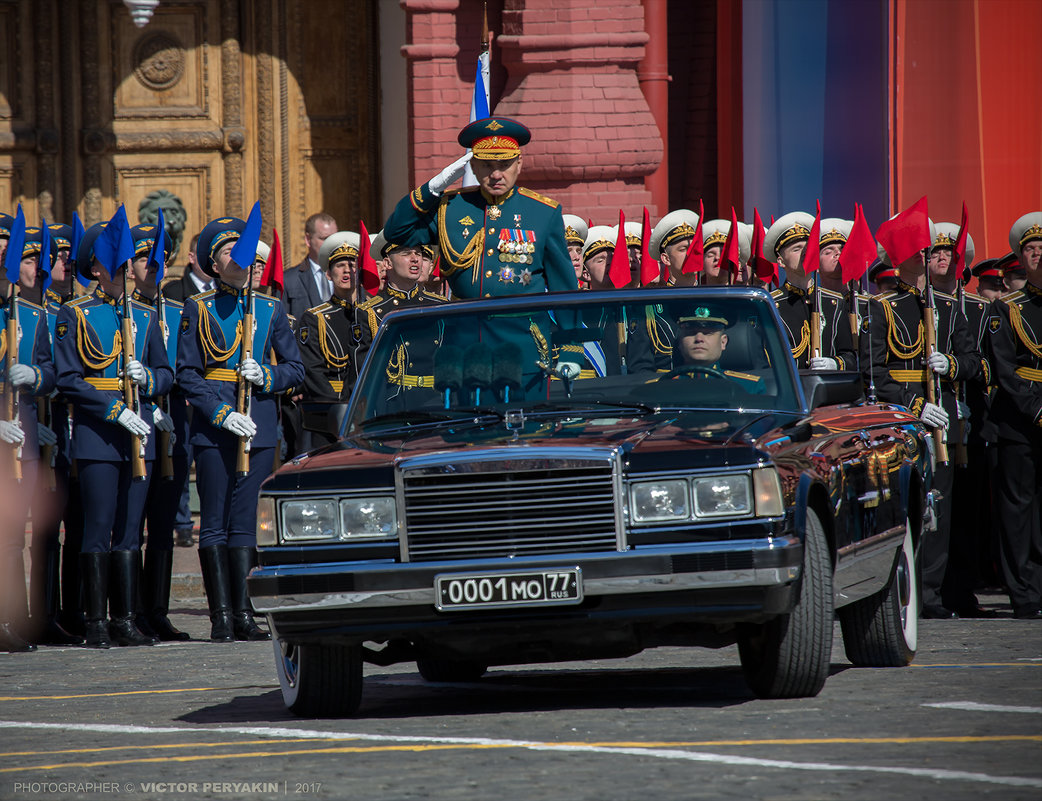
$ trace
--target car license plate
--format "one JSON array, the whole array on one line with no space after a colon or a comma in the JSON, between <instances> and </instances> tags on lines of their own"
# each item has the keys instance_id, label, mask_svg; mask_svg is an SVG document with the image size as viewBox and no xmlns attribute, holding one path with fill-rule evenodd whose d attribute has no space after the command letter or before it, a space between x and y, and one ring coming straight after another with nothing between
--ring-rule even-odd
<instances>
[{"instance_id":1,"label":"car license plate","mask_svg":"<svg viewBox=\"0 0 1042 801\"><path fill-rule=\"evenodd\" d=\"M435 607L441 611L481 608L508 608L535 605L576 604L582 601L581 571L578 567L520 572L439 575L435 577Z\"/></svg>"}]
</instances>

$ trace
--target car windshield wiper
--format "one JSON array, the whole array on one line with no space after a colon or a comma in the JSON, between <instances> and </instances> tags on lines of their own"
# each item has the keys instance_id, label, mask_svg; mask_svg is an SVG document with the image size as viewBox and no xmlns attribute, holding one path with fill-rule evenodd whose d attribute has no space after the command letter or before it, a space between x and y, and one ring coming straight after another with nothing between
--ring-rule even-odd
<instances>
[{"instance_id":1,"label":"car windshield wiper","mask_svg":"<svg viewBox=\"0 0 1042 801\"><path fill-rule=\"evenodd\" d=\"M526 406L522 409L526 414L535 413L574 412L578 410L583 410L600 412L606 409L621 410L638 413L645 415L657 413L660 409L643 403L633 402L618 402L587 399L570 399L536 404L532 406Z\"/></svg>"},{"instance_id":2,"label":"car windshield wiper","mask_svg":"<svg viewBox=\"0 0 1042 801\"><path fill-rule=\"evenodd\" d=\"M424 410L409 410L381 415L363 421L357 425L363 429L385 425L396 428L436 427L447 423L472 422L489 422L489 417L494 421L503 418L499 413L489 409L451 409L438 411Z\"/></svg>"}]
</instances>

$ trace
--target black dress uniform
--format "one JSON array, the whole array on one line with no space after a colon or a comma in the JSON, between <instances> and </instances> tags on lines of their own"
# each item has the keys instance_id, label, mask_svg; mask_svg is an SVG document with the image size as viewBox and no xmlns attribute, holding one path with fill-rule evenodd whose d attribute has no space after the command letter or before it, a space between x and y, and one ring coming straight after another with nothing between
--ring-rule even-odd
<instances>
[{"instance_id":1,"label":"black dress uniform","mask_svg":"<svg viewBox=\"0 0 1042 801\"><path fill-rule=\"evenodd\" d=\"M874 383L876 394L880 401L904 405L917 416L921 415L926 399L926 381L933 380L934 372L925 366L924 299L920 290L899 280L897 290L876 296L870 303L870 313L862 327L861 346L861 369L866 385ZM937 404L945 409L952 424L946 431L946 442L952 452L956 436L957 403L955 380L975 380L981 368L981 361L954 297L935 291L937 351L948 356L949 370L941 379L942 392ZM938 506L937 531L925 534L921 552L923 614L944 616L950 608L941 594L947 564L951 519L953 466L951 461L946 465L937 464L932 486L943 495Z\"/></svg>"},{"instance_id":2,"label":"black dress uniform","mask_svg":"<svg viewBox=\"0 0 1042 801\"><path fill-rule=\"evenodd\" d=\"M116 644L147 644L154 640L142 636L133 623L140 560L139 535L149 480L132 481L131 455L138 442L116 421L125 409L120 375L124 369L122 337L123 303L98 289L61 307L55 325L55 354L59 389L74 406L71 458L75 460L84 506L84 530L81 560L87 611L87 645L94 647L109 647L104 627L106 585L112 579L111 632ZM146 385L140 391L140 416L148 427L145 462L156 458L151 399L168 392L173 382L155 312L139 302L129 301L134 332L133 355L146 367ZM101 224L88 230L77 258L77 269L84 275L90 275L94 246Z\"/></svg>"},{"instance_id":3,"label":"black dress uniform","mask_svg":"<svg viewBox=\"0 0 1042 801\"><path fill-rule=\"evenodd\" d=\"M1039 617L1042 604L1042 539L1039 522L1039 498L1042 493L1042 290L1029 282L1022 290L1007 295L993 304L994 315L989 321L989 339L997 388L992 405L992 419L997 427L999 467L996 504L1001 526L1000 563L1015 617Z\"/></svg>"},{"instance_id":4,"label":"black dress uniform","mask_svg":"<svg viewBox=\"0 0 1042 801\"><path fill-rule=\"evenodd\" d=\"M305 312L297 326L297 337L304 369L304 400L332 403L347 403L357 374L354 351L360 338L355 335L354 304L334 295L327 302ZM312 430L312 446L331 443L335 436Z\"/></svg>"},{"instance_id":5,"label":"black dress uniform","mask_svg":"<svg viewBox=\"0 0 1042 801\"><path fill-rule=\"evenodd\" d=\"M240 439L221 425L235 410L247 292L220 281L215 289L192 297L185 304L181 318L177 355L177 380L193 408L191 435L200 505L199 553L212 621L211 640L221 642L242 639L265 639L269 636L255 625L246 588L246 577L256 562L256 506L260 484L273 470L277 433L277 400L279 395L303 382L304 372L296 342L280 299L253 292L253 311L255 322L253 357L263 368L263 386L253 387L249 414L258 429L250 445L248 475L237 476L236 460ZM210 222L199 235L196 258L206 273L217 276L213 257L227 241L237 240L247 225L242 219L226 217Z\"/></svg>"},{"instance_id":6,"label":"black dress uniform","mask_svg":"<svg viewBox=\"0 0 1042 801\"><path fill-rule=\"evenodd\" d=\"M786 281L782 287L771 292L789 340L790 349L799 369L809 369L811 355L811 322L814 309L814 291L801 289ZM847 303L841 294L821 288L821 317L824 323L824 329L821 334L821 356L835 359L839 370L857 370L857 360L850 329Z\"/></svg>"}]
</instances>

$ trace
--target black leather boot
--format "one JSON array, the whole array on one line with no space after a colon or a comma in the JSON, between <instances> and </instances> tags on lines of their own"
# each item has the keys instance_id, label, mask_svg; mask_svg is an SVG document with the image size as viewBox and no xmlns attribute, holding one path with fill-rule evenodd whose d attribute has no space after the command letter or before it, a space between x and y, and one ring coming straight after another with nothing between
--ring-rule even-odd
<instances>
[{"instance_id":1,"label":"black leather boot","mask_svg":"<svg viewBox=\"0 0 1042 801\"><path fill-rule=\"evenodd\" d=\"M139 550L131 551L112 551L110 555L110 601L111 607L110 636L114 644L120 646L135 646L154 645L159 641L142 633L137 627L134 620L140 556Z\"/></svg>"},{"instance_id":2,"label":"black leather boot","mask_svg":"<svg viewBox=\"0 0 1042 801\"><path fill-rule=\"evenodd\" d=\"M231 606L231 596L227 547L222 545L199 548L199 556L210 614L211 624L211 641L218 643L234 642Z\"/></svg>"},{"instance_id":3,"label":"black leather boot","mask_svg":"<svg viewBox=\"0 0 1042 801\"><path fill-rule=\"evenodd\" d=\"M151 628L161 641L190 641L190 635L174 627L168 617L171 586L173 550L159 550L149 546L145 553L143 580L144 609Z\"/></svg>"},{"instance_id":4,"label":"black leather boot","mask_svg":"<svg viewBox=\"0 0 1042 801\"><path fill-rule=\"evenodd\" d=\"M23 557L19 551L16 557L0 565L0 631L0 651L13 652L30 652L36 650L36 646L26 640L19 631L19 627L25 626L28 621L28 610Z\"/></svg>"},{"instance_id":5,"label":"black leather boot","mask_svg":"<svg viewBox=\"0 0 1042 801\"><path fill-rule=\"evenodd\" d=\"M106 608L107 610L109 559L109 553L95 553L89 552L80 554L81 582L86 618L85 645L91 648L111 648L111 641L109 637Z\"/></svg>"},{"instance_id":6,"label":"black leather boot","mask_svg":"<svg viewBox=\"0 0 1042 801\"><path fill-rule=\"evenodd\" d=\"M60 589L59 585L60 567L60 550L47 550L45 555L42 579L43 583L43 596L41 600L44 605L45 622L38 635L38 642L50 645L81 645L85 642L83 637L66 631L59 621Z\"/></svg>"},{"instance_id":7,"label":"black leather boot","mask_svg":"<svg viewBox=\"0 0 1042 801\"><path fill-rule=\"evenodd\" d=\"M248 596L246 579L249 572L257 563L256 549L252 547L230 547L228 551L231 577L234 633L237 640L258 641L271 640L270 634L259 627L254 620L252 607Z\"/></svg>"}]
</instances>

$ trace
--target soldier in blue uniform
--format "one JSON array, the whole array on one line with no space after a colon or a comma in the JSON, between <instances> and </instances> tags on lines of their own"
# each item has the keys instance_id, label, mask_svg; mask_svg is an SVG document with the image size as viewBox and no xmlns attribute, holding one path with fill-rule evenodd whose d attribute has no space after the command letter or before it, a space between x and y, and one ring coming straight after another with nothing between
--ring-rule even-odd
<instances>
[{"instance_id":1,"label":"soldier in blue uniform","mask_svg":"<svg viewBox=\"0 0 1042 801\"><path fill-rule=\"evenodd\" d=\"M207 274L219 279L216 288L187 300L182 314L177 354L177 380L195 411L190 426L201 511L199 554L211 617L211 641L230 642L234 639L268 639L270 635L255 624L246 588L246 576L256 563L256 505L260 483L273 470L277 423L276 396L304 382L304 371L297 345L283 306L279 299L258 293L253 294L254 333L252 354L242 350L242 322L246 312L248 270L232 259L232 252L245 232L238 260L248 268L255 258L257 236L241 218L224 217L210 222L201 232L197 244L197 262ZM238 381L249 381L254 395L247 414L236 410ZM236 460L241 438L249 442L249 469L247 475L237 475Z\"/></svg>"},{"instance_id":2,"label":"soldier in blue uniform","mask_svg":"<svg viewBox=\"0 0 1042 801\"><path fill-rule=\"evenodd\" d=\"M45 312L41 306L19 297L9 298L9 286L3 286L3 305L0 309L0 328L3 332L0 344L0 375L5 403L0 410L0 479L4 485L4 497L17 508L7 510L12 529L0 534L0 645L0 651L21 652L36 650L19 629L28 622L28 608L25 590L23 551L25 525L38 474L40 450L37 435L36 398L46 396L54 387L55 376ZM19 274L17 281L21 289L22 277L29 275L35 280L41 254L43 233L38 227L18 231L14 224L12 251L5 254L5 273L9 279ZM17 340L9 343L7 323L16 318L18 325ZM7 393L14 393L14 416L7 417ZM16 360L8 373L8 353L16 353Z\"/></svg>"},{"instance_id":3,"label":"soldier in blue uniform","mask_svg":"<svg viewBox=\"0 0 1042 801\"><path fill-rule=\"evenodd\" d=\"M155 311L135 301L128 301L133 327L132 357L124 363L123 323L124 255L117 246L108 266L97 259L99 239L107 225L126 226L125 216L119 212L109 224L97 224L86 232L77 252L77 269L83 277L99 282L93 293L62 305L55 326L55 353L59 389L74 406L71 457L75 460L84 504L84 530L81 558L83 590L87 616L86 646L105 649L111 645L151 645L156 641L140 632L134 621L140 558L139 535L149 477L135 478L131 460L143 443L146 461L155 457L155 440L150 399L168 393L174 377L166 359ZM121 376L125 373L133 381L141 398L138 413L125 403ZM107 590L110 604L110 623L105 626Z\"/></svg>"}]
</instances>

